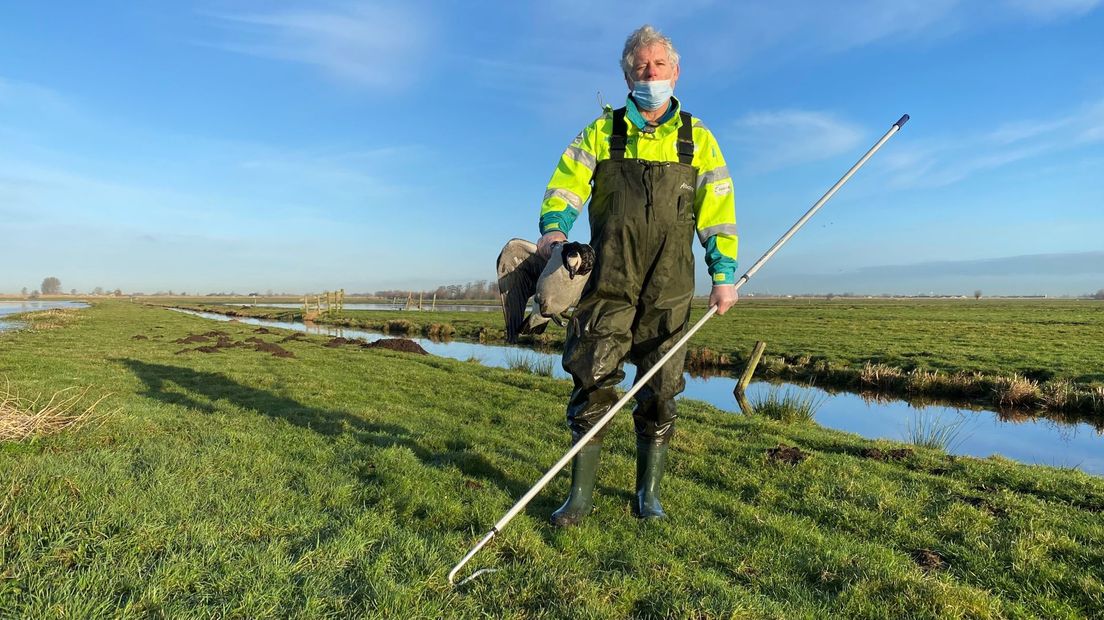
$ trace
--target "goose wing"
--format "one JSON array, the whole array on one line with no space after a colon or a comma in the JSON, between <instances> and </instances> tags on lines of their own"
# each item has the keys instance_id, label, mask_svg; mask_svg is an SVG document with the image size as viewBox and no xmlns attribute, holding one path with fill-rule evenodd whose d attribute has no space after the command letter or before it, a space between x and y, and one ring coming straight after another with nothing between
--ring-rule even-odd
<instances>
[{"instance_id":1,"label":"goose wing","mask_svg":"<svg viewBox=\"0 0 1104 620\"><path fill-rule=\"evenodd\" d=\"M508 342L515 342L525 319L525 312L529 299L535 292L537 280L540 276L546 261L536 253L536 244L524 239L515 238L506 243L499 255L497 262L498 285L504 316Z\"/></svg>"}]
</instances>

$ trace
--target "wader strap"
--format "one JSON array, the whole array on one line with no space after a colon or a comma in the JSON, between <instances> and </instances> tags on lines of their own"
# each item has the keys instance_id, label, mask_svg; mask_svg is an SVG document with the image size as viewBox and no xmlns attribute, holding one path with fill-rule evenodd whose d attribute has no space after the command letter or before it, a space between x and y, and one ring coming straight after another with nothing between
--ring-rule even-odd
<instances>
[{"instance_id":1,"label":"wader strap","mask_svg":"<svg viewBox=\"0 0 1104 620\"><path fill-rule=\"evenodd\" d=\"M613 112L613 124L610 141L610 153L609 158L612 160L622 160L624 157L627 141L626 107L622 107Z\"/></svg>"},{"instance_id":2,"label":"wader strap","mask_svg":"<svg viewBox=\"0 0 1104 620\"><path fill-rule=\"evenodd\" d=\"M692 163L694 152L694 145L692 135L692 114L680 111L681 125L678 130L677 141L677 150L680 163L688 165Z\"/></svg>"}]
</instances>

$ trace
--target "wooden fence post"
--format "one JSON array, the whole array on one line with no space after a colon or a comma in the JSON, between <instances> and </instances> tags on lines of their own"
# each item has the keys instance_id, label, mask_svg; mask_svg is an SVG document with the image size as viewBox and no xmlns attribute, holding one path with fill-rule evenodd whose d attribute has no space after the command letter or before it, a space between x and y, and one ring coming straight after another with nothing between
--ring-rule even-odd
<instances>
[{"instance_id":1,"label":"wooden fence post","mask_svg":"<svg viewBox=\"0 0 1104 620\"><path fill-rule=\"evenodd\" d=\"M736 386L731 393L739 400L743 397L744 392L748 385L752 382L752 378L755 374L755 368L763 357L763 353L766 349L766 343L761 340L755 343L755 347L752 351L752 356L747 359L747 365L744 369L744 374L740 375L740 381L736 382Z\"/></svg>"}]
</instances>

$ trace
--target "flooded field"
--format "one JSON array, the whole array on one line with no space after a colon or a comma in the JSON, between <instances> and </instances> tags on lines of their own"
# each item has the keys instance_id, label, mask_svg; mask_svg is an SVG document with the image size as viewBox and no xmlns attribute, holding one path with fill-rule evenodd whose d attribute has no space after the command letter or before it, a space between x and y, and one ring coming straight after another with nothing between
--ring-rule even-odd
<instances>
[{"instance_id":1,"label":"flooded field","mask_svg":"<svg viewBox=\"0 0 1104 620\"><path fill-rule=\"evenodd\" d=\"M1097 475L1104 475L1104 430L1085 423L1066 423L1043 417L1004 414L989 410L932 405L917 405L901 400L877 400L850 393L830 393L815 387L790 384L773 385L765 382L755 382L749 387L748 396L752 403L777 389L808 396L821 402L815 418L818 424L872 438L908 441L922 429L948 429L947 452L984 458L994 454L1026 463L1075 468ZM559 363L560 355L516 347L486 345L468 342L438 342L428 339L412 338L431 354L461 360L475 359L486 366L507 367L523 359L534 365L551 366L554 377L567 378ZM732 394L736 379L729 377L702 378L686 375L687 388L682 397L708 402L721 410L738 412L739 408ZM388 336L380 333L314 324L240 318L243 323L303 331L308 333L374 341ZM177 310L219 321L228 321L231 317L216 314ZM623 387L628 388L636 371L629 365Z\"/></svg>"},{"instance_id":2,"label":"flooded field","mask_svg":"<svg viewBox=\"0 0 1104 620\"><path fill-rule=\"evenodd\" d=\"M19 301L0 301L0 331L20 328L19 322L5 320L5 316L27 312L55 309L75 309L88 307L87 303L80 301L32 301L23 300Z\"/></svg>"}]
</instances>

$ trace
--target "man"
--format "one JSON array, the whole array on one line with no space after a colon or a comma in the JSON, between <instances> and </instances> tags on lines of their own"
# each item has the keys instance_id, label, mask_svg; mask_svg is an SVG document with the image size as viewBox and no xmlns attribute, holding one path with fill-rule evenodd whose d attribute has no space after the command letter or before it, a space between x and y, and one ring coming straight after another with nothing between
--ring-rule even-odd
<instances>
[{"instance_id":1,"label":"man","mask_svg":"<svg viewBox=\"0 0 1104 620\"><path fill-rule=\"evenodd\" d=\"M680 74L679 57L670 40L646 24L627 38L621 63L630 94L623 109L609 110L585 128L565 150L547 188L541 210L538 252L547 257L555 243L563 242L587 198L596 263L568 329L562 365L574 378L574 388L567 407L567 421L577 442L617 400L615 388L624 377L623 361L630 358L643 376L686 331L694 287L692 243L695 235L704 246L713 286L709 302L722 315L737 301L735 282L737 242L732 182L715 139L702 122L683 111L672 93ZM646 520L665 516L659 501L659 488L676 416L674 397L684 389L683 369L686 355L683 347L637 394L633 416L637 440L637 475L634 514ZM602 432L577 454L573 462L570 498L550 518L554 526L575 525L592 510L592 498L602 441Z\"/></svg>"}]
</instances>

